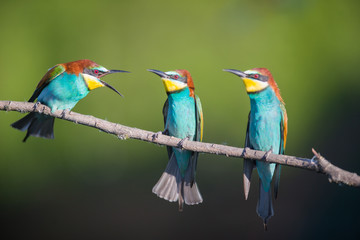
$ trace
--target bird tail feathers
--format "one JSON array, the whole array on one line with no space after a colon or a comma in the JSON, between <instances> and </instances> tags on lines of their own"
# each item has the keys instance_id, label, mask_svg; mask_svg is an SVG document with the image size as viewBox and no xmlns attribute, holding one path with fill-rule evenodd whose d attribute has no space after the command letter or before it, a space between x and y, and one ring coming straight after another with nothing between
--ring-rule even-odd
<instances>
[{"instance_id":1,"label":"bird tail feathers","mask_svg":"<svg viewBox=\"0 0 360 240\"><path fill-rule=\"evenodd\" d=\"M244 158L243 176L244 191L245 199L246 200L248 199L249 189L250 191L251 178L252 172L255 165L255 163L253 160L245 159Z\"/></svg>"},{"instance_id":2,"label":"bird tail feathers","mask_svg":"<svg viewBox=\"0 0 360 240\"><path fill-rule=\"evenodd\" d=\"M183 187L183 193L186 205L193 205L198 204L203 202L203 200L196 182L194 177L195 175L194 170L195 172L195 168L190 165L195 164L197 163L191 163L187 170L186 170ZM192 161L194 160L189 160Z\"/></svg>"},{"instance_id":3,"label":"bird tail feathers","mask_svg":"<svg viewBox=\"0 0 360 240\"><path fill-rule=\"evenodd\" d=\"M191 172L192 168L190 167L187 169L184 180L182 177L176 159L175 154L173 153L164 172L156 184L151 191L159 197L172 202L179 201L179 211L183 211L183 204L192 205L200 203L203 201L201 195L197 186L196 182L192 184L192 176Z\"/></svg>"},{"instance_id":4,"label":"bird tail feathers","mask_svg":"<svg viewBox=\"0 0 360 240\"><path fill-rule=\"evenodd\" d=\"M179 184L181 181L181 176L180 171L177 165L176 160L174 153L171 156L167 166L164 172L154 187L153 186L152 192L156 194L158 197L162 198L171 202L177 201L179 197Z\"/></svg>"},{"instance_id":5,"label":"bird tail feathers","mask_svg":"<svg viewBox=\"0 0 360 240\"><path fill-rule=\"evenodd\" d=\"M264 229L267 230L267 225L268 221L274 214L274 212L272 204L272 200L271 189L268 189L267 193L264 189L261 179L260 178L259 187L259 199L257 205L256 211L260 218L261 217L263 219L264 225Z\"/></svg>"},{"instance_id":6,"label":"bird tail feathers","mask_svg":"<svg viewBox=\"0 0 360 240\"><path fill-rule=\"evenodd\" d=\"M28 130L27 131L26 135L22 142L25 142L29 136L41 137L46 138L53 139L54 137L53 129L54 125L54 117L52 117L32 112L27 115L19 120L10 125L11 126L22 131Z\"/></svg>"}]
</instances>

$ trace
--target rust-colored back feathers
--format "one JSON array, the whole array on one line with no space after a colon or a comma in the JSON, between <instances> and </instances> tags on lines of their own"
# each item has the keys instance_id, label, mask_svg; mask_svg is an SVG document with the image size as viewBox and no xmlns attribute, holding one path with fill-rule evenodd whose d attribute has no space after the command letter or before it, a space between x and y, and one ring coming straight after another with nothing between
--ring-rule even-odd
<instances>
[{"instance_id":1,"label":"rust-colored back feathers","mask_svg":"<svg viewBox=\"0 0 360 240\"><path fill-rule=\"evenodd\" d=\"M62 64L65 68L65 71L68 73L74 74L78 75L78 74L83 72L84 68L89 67L94 67L99 66L98 64L90 60L86 59L82 60L80 60L66 63Z\"/></svg>"},{"instance_id":2,"label":"rust-colored back feathers","mask_svg":"<svg viewBox=\"0 0 360 240\"><path fill-rule=\"evenodd\" d=\"M37 86L37 90L38 89L44 86L50 82L53 78L65 71L66 72L70 74L74 74L78 75L83 72L84 68L87 67L94 67L99 66L98 64L90 60L86 59L82 60L80 60L66 63L58 64L56 65L47 72L40 81Z\"/></svg>"}]
</instances>

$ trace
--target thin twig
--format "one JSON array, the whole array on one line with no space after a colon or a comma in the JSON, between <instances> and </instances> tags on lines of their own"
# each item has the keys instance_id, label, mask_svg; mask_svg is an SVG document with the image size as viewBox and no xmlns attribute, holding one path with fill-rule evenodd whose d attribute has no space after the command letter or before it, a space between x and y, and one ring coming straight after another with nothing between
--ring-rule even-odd
<instances>
[{"instance_id":1,"label":"thin twig","mask_svg":"<svg viewBox=\"0 0 360 240\"><path fill-rule=\"evenodd\" d=\"M182 149L205 153L220 155L224 155L228 157L234 157L247 159L251 159L290 166L315 171L321 173L326 174L331 182L342 183L351 186L360 187L360 177L355 173L348 172L333 165L313 149L314 159L301 158L293 156L273 154L273 153L254 150L247 148L240 148L211 143L199 142L181 139L164 135L158 132L157 133L140 129L134 128L111 122L88 115L83 115L75 112L61 111L59 110L52 113L50 108L44 105L26 102L6 101L0 101L0 110L6 111L31 112L36 112L51 116L98 129L104 132L118 136L118 138L123 139L131 138L163 145L175 147L181 146Z\"/></svg>"}]
</instances>

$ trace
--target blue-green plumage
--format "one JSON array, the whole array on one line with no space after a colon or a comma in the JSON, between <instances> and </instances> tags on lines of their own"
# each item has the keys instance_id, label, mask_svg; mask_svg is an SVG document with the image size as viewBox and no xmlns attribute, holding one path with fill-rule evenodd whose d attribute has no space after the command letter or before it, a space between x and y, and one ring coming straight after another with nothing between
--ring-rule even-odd
<instances>
[{"instance_id":1,"label":"blue-green plumage","mask_svg":"<svg viewBox=\"0 0 360 240\"><path fill-rule=\"evenodd\" d=\"M191 140L195 140L196 130L196 116L195 101L193 97L190 97L190 92L188 86L179 92L168 94L168 110L166 122L166 127L165 127L168 131L170 136L172 136L183 139L184 138L188 138ZM181 150L177 148L172 147L172 151L174 152L182 177L184 177L186 169L188 168L189 162L192 152L185 150Z\"/></svg>"},{"instance_id":2,"label":"blue-green plumage","mask_svg":"<svg viewBox=\"0 0 360 240\"><path fill-rule=\"evenodd\" d=\"M28 102L32 102L37 99L40 103L44 104L51 108L52 112L59 110L71 110L74 106L92 90L99 87L107 86L116 92L121 95L118 91L108 84L99 78L111 73L120 72L125 72L120 70L108 70L105 68L92 61L86 59L67 63L58 64L48 70L48 71L41 80ZM54 118L52 117L36 113L31 113L11 125L11 126L22 131L27 130L27 133L23 141L25 142L28 137L32 136L48 138L54 138L53 132Z\"/></svg>"},{"instance_id":3,"label":"blue-green plumage","mask_svg":"<svg viewBox=\"0 0 360 240\"><path fill-rule=\"evenodd\" d=\"M283 101L276 83L273 78L269 70L265 68L256 68L243 72L232 69L224 69L241 77L244 83L250 99L250 109L245 142L245 147L277 154L283 154L285 149L287 132L287 116ZM252 171L256 167L260 178L259 185L259 197L256 210L258 215L263 219L265 230L267 227L267 222L274 214L272 203L271 184L274 178L274 195L276 200L278 191L280 176L280 165L261 161L255 161L248 159L244 159L244 171L243 175L245 199L247 199L250 188Z\"/></svg>"},{"instance_id":4,"label":"blue-green plumage","mask_svg":"<svg viewBox=\"0 0 360 240\"><path fill-rule=\"evenodd\" d=\"M163 108L164 122L165 128L163 133L172 136L183 139L187 139L195 141L201 141L202 137L203 115L200 100L194 93L194 85L190 73L186 70L178 70L165 73L157 70L149 70L162 78L168 97ZM184 203L191 205L198 204L203 201L195 180L198 153L173 147L167 147L169 160L166 168L159 180L153 188L153 192L160 197L172 202L179 201L179 211L182 211Z\"/></svg>"},{"instance_id":5,"label":"blue-green plumage","mask_svg":"<svg viewBox=\"0 0 360 240\"><path fill-rule=\"evenodd\" d=\"M271 151L276 154L280 154L280 142L281 124L282 115L280 107L280 102L276 96L275 93L271 87L268 87L264 90L257 93L251 93L249 94L251 109L249 119L249 137L250 143L253 149L265 151ZM270 185L274 172L276 164L271 164L260 161L256 161L256 166L265 191L269 191Z\"/></svg>"},{"instance_id":6,"label":"blue-green plumage","mask_svg":"<svg viewBox=\"0 0 360 240\"><path fill-rule=\"evenodd\" d=\"M38 101L50 107L52 111L68 109L70 110L83 98L90 92L86 84L82 74L71 74L64 72L49 83L42 91L38 97Z\"/></svg>"}]
</instances>

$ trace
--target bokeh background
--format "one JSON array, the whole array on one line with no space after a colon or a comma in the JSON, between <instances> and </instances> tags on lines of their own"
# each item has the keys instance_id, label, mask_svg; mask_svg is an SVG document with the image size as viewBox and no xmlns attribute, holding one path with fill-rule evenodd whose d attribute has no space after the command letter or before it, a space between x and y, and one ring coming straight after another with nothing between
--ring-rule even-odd
<instances>
[{"instance_id":1,"label":"bokeh background","mask_svg":"<svg viewBox=\"0 0 360 240\"><path fill-rule=\"evenodd\" d=\"M188 69L194 78L197 94L201 97L205 118L204 141L243 147L249 106L249 101L240 78L222 71L223 68L248 69L255 67L266 67L271 70L282 91L289 117L289 131L286 154L311 158L312 146L339 167L360 173L359 145L360 127L359 93L360 89L360 1L285 0L163 1L130 0L126 1L105 0L69 1L6 1L0 1L0 100L27 101L46 70L58 63L88 58L110 69L129 70L132 74L115 74L104 79L125 94L125 99L104 88L93 91L75 107L73 111L156 132L163 129L161 109L166 97L161 80L145 69L152 68L161 70ZM360 189L328 183L326 176L305 170L283 167L279 198L274 202L275 216L269 221L269 230L264 233L261 219L255 213L257 197L257 179L253 183L249 201L244 201L242 186L242 160L207 154L200 154L197 179L205 203L198 206L186 206L183 213L177 212L177 204L168 202L156 197L151 190L165 168L167 161L166 148L135 140L122 140L94 129L57 119L55 123L55 140L31 138L24 144L22 140L25 134L8 126L24 115L20 113L0 111L0 217L2 221L0 234L10 239L272 239L307 239L328 238L357 239L360 235Z\"/></svg>"}]
</instances>

